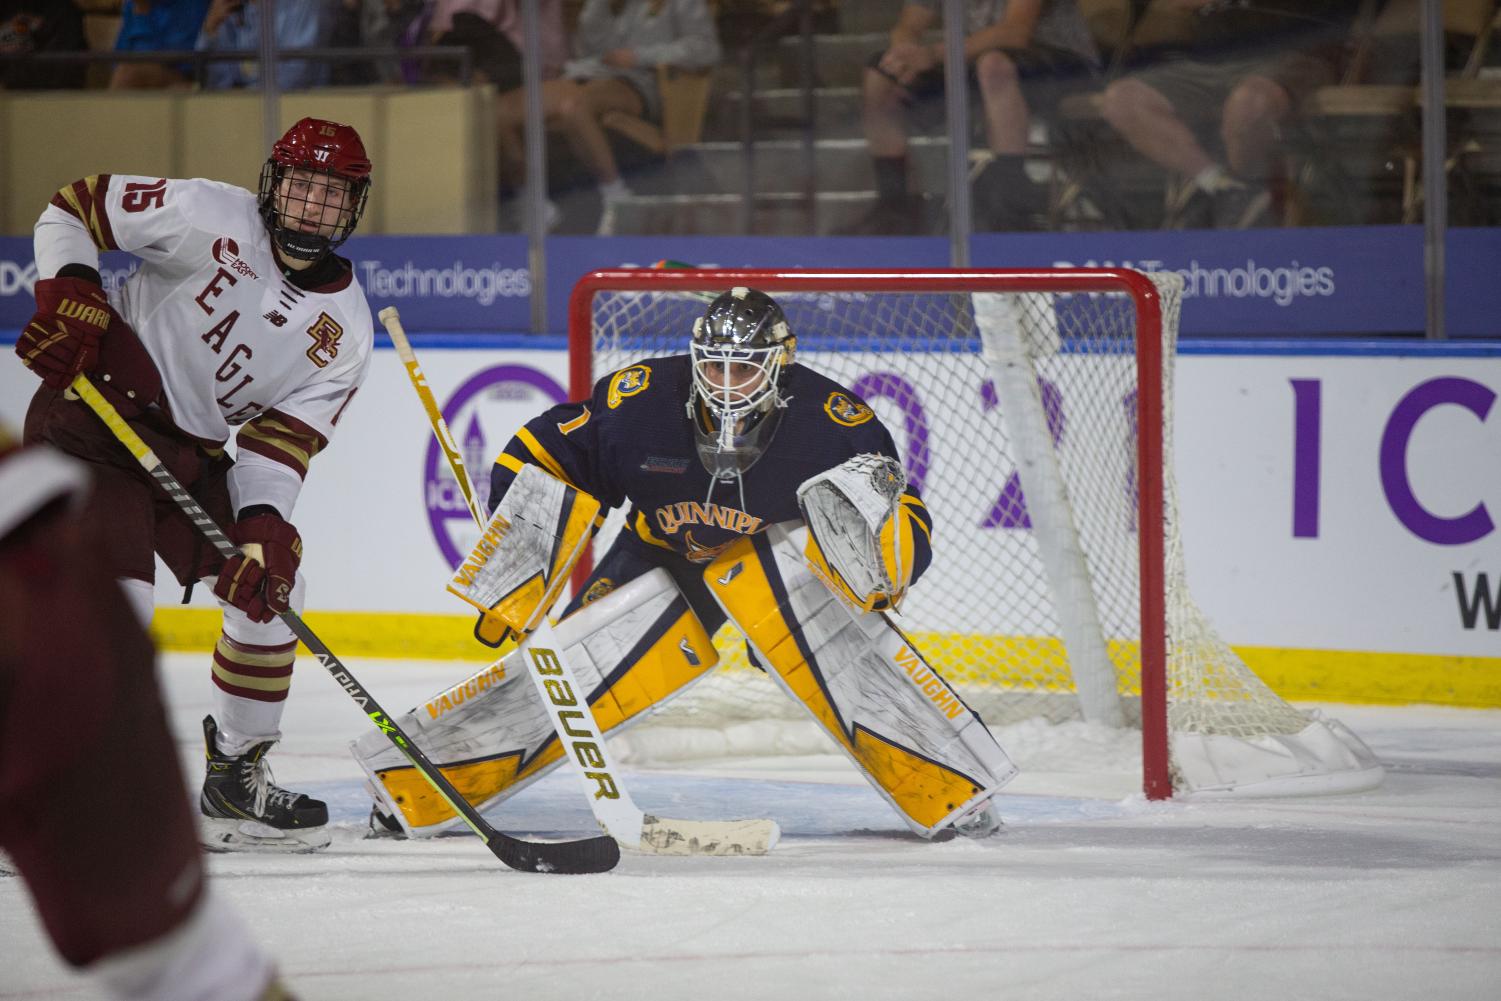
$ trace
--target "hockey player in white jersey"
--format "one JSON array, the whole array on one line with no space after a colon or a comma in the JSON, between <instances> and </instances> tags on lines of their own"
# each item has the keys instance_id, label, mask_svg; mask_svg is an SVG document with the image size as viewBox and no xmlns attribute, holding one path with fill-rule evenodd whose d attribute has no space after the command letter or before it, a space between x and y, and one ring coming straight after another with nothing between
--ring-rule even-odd
<instances>
[{"instance_id":1,"label":"hockey player in white jersey","mask_svg":"<svg viewBox=\"0 0 1501 1001\"><path fill-rule=\"evenodd\" d=\"M290 518L310 462L327 443L365 376L374 342L370 312L350 262L332 252L355 230L369 192L371 165L358 134L349 126L304 117L277 142L261 173L258 193L214 181L101 174L73 181L56 194L35 225L36 313L17 339L17 355L44 381L30 404L24 429L27 441L46 441L88 463L94 476L93 513L112 527L102 558L122 581L143 621L152 616L155 552L185 586L205 578L223 605L222 633L212 658L213 712L204 721L208 771L200 800L207 848L311 851L328 844L326 804L274 785L264 757L276 740L293 668L296 639L275 613L302 607L301 539ZM93 413L65 388L77 373L86 373L243 551L228 562L220 558ZM141 264L120 288L105 294L98 269L100 250L128 250ZM224 451L233 434L237 458Z\"/></svg>"}]
</instances>

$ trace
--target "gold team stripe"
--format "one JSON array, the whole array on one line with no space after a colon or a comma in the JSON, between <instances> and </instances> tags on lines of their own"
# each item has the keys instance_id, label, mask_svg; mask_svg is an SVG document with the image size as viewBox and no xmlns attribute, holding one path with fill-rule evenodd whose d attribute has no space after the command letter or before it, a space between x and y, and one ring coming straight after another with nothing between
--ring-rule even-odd
<instances>
[{"instance_id":1,"label":"gold team stripe","mask_svg":"<svg viewBox=\"0 0 1501 1001\"><path fill-rule=\"evenodd\" d=\"M562 467L546 448L542 446L533 433L528 428L523 428L517 432L516 437L536 460L536 464L540 466L556 478L576 488L578 487L565 472Z\"/></svg>"},{"instance_id":2,"label":"gold team stripe","mask_svg":"<svg viewBox=\"0 0 1501 1001\"><path fill-rule=\"evenodd\" d=\"M259 648L240 645L222 634L215 647L212 665L213 676L220 686L235 693L267 701L277 701L285 697L290 686L296 650L295 645Z\"/></svg>"},{"instance_id":3,"label":"gold team stripe","mask_svg":"<svg viewBox=\"0 0 1501 1001\"><path fill-rule=\"evenodd\" d=\"M59 190L51 203L69 212L83 222L95 244L101 251L118 249L104 209L106 194L111 174L87 176Z\"/></svg>"},{"instance_id":4,"label":"gold team stripe","mask_svg":"<svg viewBox=\"0 0 1501 1001\"><path fill-rule=\"evenodd\" d=\"M779 603L780 577L766 566L753 536L738 540L708 566L703 577L724 608L795 695L811 709L821 726L857 761L900 810L925 829L933 827L982 790L968 778L885 738L857 726L850 733L825 693L817 663L810 663Z\"/></svg>"},{"instance_id":5,"label":"gold team stripe","mask_svg":"<svg viewBox=\"0 0 1501 1001\"><path fill-rule=\"evenodd\" d=\"M257 417L243 426L238 433L237 442L244 448L287 466L304 478L311 461L326 443L322 435L300 421L272 412Z\"/></svg>"}]
</instances>

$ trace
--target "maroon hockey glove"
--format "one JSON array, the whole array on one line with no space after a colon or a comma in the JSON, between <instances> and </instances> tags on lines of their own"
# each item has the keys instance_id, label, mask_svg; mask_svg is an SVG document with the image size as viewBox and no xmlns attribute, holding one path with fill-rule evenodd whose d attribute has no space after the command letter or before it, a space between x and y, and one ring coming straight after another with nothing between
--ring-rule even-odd
<instances>
[{"instance_id":1,"label":"maroon hockey glove","mask_svg":"<svg viewBox=\"0 0 1501 1001\"><path fill-rule=\"evenodd\" d=\"M273 512L240 519L225 534L242 550L241 554L227 560L221 569L214 587L215 594L259 623L268 622L278 614L287 611L302 551L301 539L295 528Z\"/></svg>"},{"instance_id":2,"label":"maroon hockey glove","mask_svg":"<svg viewBox=\"0 0 1501 1001\"><path fill-rule=\"evenodd\" d=\"M120 320L100 286L86 279L73 276L36 280L34 292L38 309L18 337L15 350L21 361L53 389L64 389L79 372L90 370L98 359L101 337L112 322Z\"/></svg>"}]
</instances>

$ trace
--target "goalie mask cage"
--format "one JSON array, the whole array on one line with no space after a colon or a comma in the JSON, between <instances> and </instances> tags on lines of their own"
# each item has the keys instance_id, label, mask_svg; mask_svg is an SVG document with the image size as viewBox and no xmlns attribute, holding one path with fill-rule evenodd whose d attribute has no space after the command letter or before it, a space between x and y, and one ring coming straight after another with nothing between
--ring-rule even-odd
<instances>
[{"instance_id":1,"label":"goalie mask cage","mask_svg":"<svg viewBox=\"0 0 1501 1001\"><path fill-rule=\"evenodd\" d=\"M1272 692L1214 632L1188 595L1172 470L1172 375L1182 283L1175 275L1147 275L1128 269L856 271L619 269L593 272L577 282L570 301L570 397L586 399L596 379L646 357L683 353L707 298L740 284L776 297L796 338L796 360L829 376L868 402L893 433L909 481L918 487L933 516L933 564L904 600L894 621L1007 745L1007 726L1049 724L1048 742L1109 745L1101 734L1139 728L1143 790L1154 799L1182 793L1267 795L1353 791L1379 783L1382 771L1361 741L1336 721L1292 707ZM628 757L714 756L778 750L778 722L807 716L749 664L731 626L716 637L723 665L626 737ZM623 522L618 511L595 542L598 552ZM771 470L780 439L749 477Z\"/></svg>"}]
</instances>

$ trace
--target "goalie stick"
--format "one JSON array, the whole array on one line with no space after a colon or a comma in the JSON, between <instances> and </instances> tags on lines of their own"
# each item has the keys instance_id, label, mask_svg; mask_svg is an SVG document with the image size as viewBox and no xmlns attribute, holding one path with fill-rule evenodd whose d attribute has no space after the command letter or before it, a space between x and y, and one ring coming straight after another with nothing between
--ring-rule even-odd
<instances>
[{"instance_id":1,"label":"goalie stick","mask_svg":"<svg viewBox=\"0 0 1501 1001\"><path fill-rule=\"evenodd\" d=\"M586 701L587 692L578 684L547 619L548 601L540 602L518 643L527 668L561 743L568 749L588 792L590 806L602 828L624 847L655 854L704 855L760 854L768 853L780 837L780 827L771 819L715 821L656 817L641 810L621 783L620 774L609 755L601 731ZM411 347L395 307L386 307L377 314L395 345L430 421L434 435L443 449L480 530L484 532L488 520L480 515L468 474L452 442L451 434Z\"/></svg>"},{"instance_id":2,"label":"goalie stick","mask_svg":"<svg viewBox=\"0 0 1501 1001\"><path fill-rule=\"evenodd\" d=\"M516 870L543 873L576 874L604 872L614 868L619 859L619 847L612 839L598 836L571 842L536 842L517 838L495 830L474 810L324 643L318 638L295 611L289 610L277 613L342 688L436 790L501 862ZM75 377L71 386L210 543L227 560L239 552L214 521L84 374Z\"/></svg>"}]
</instances>

